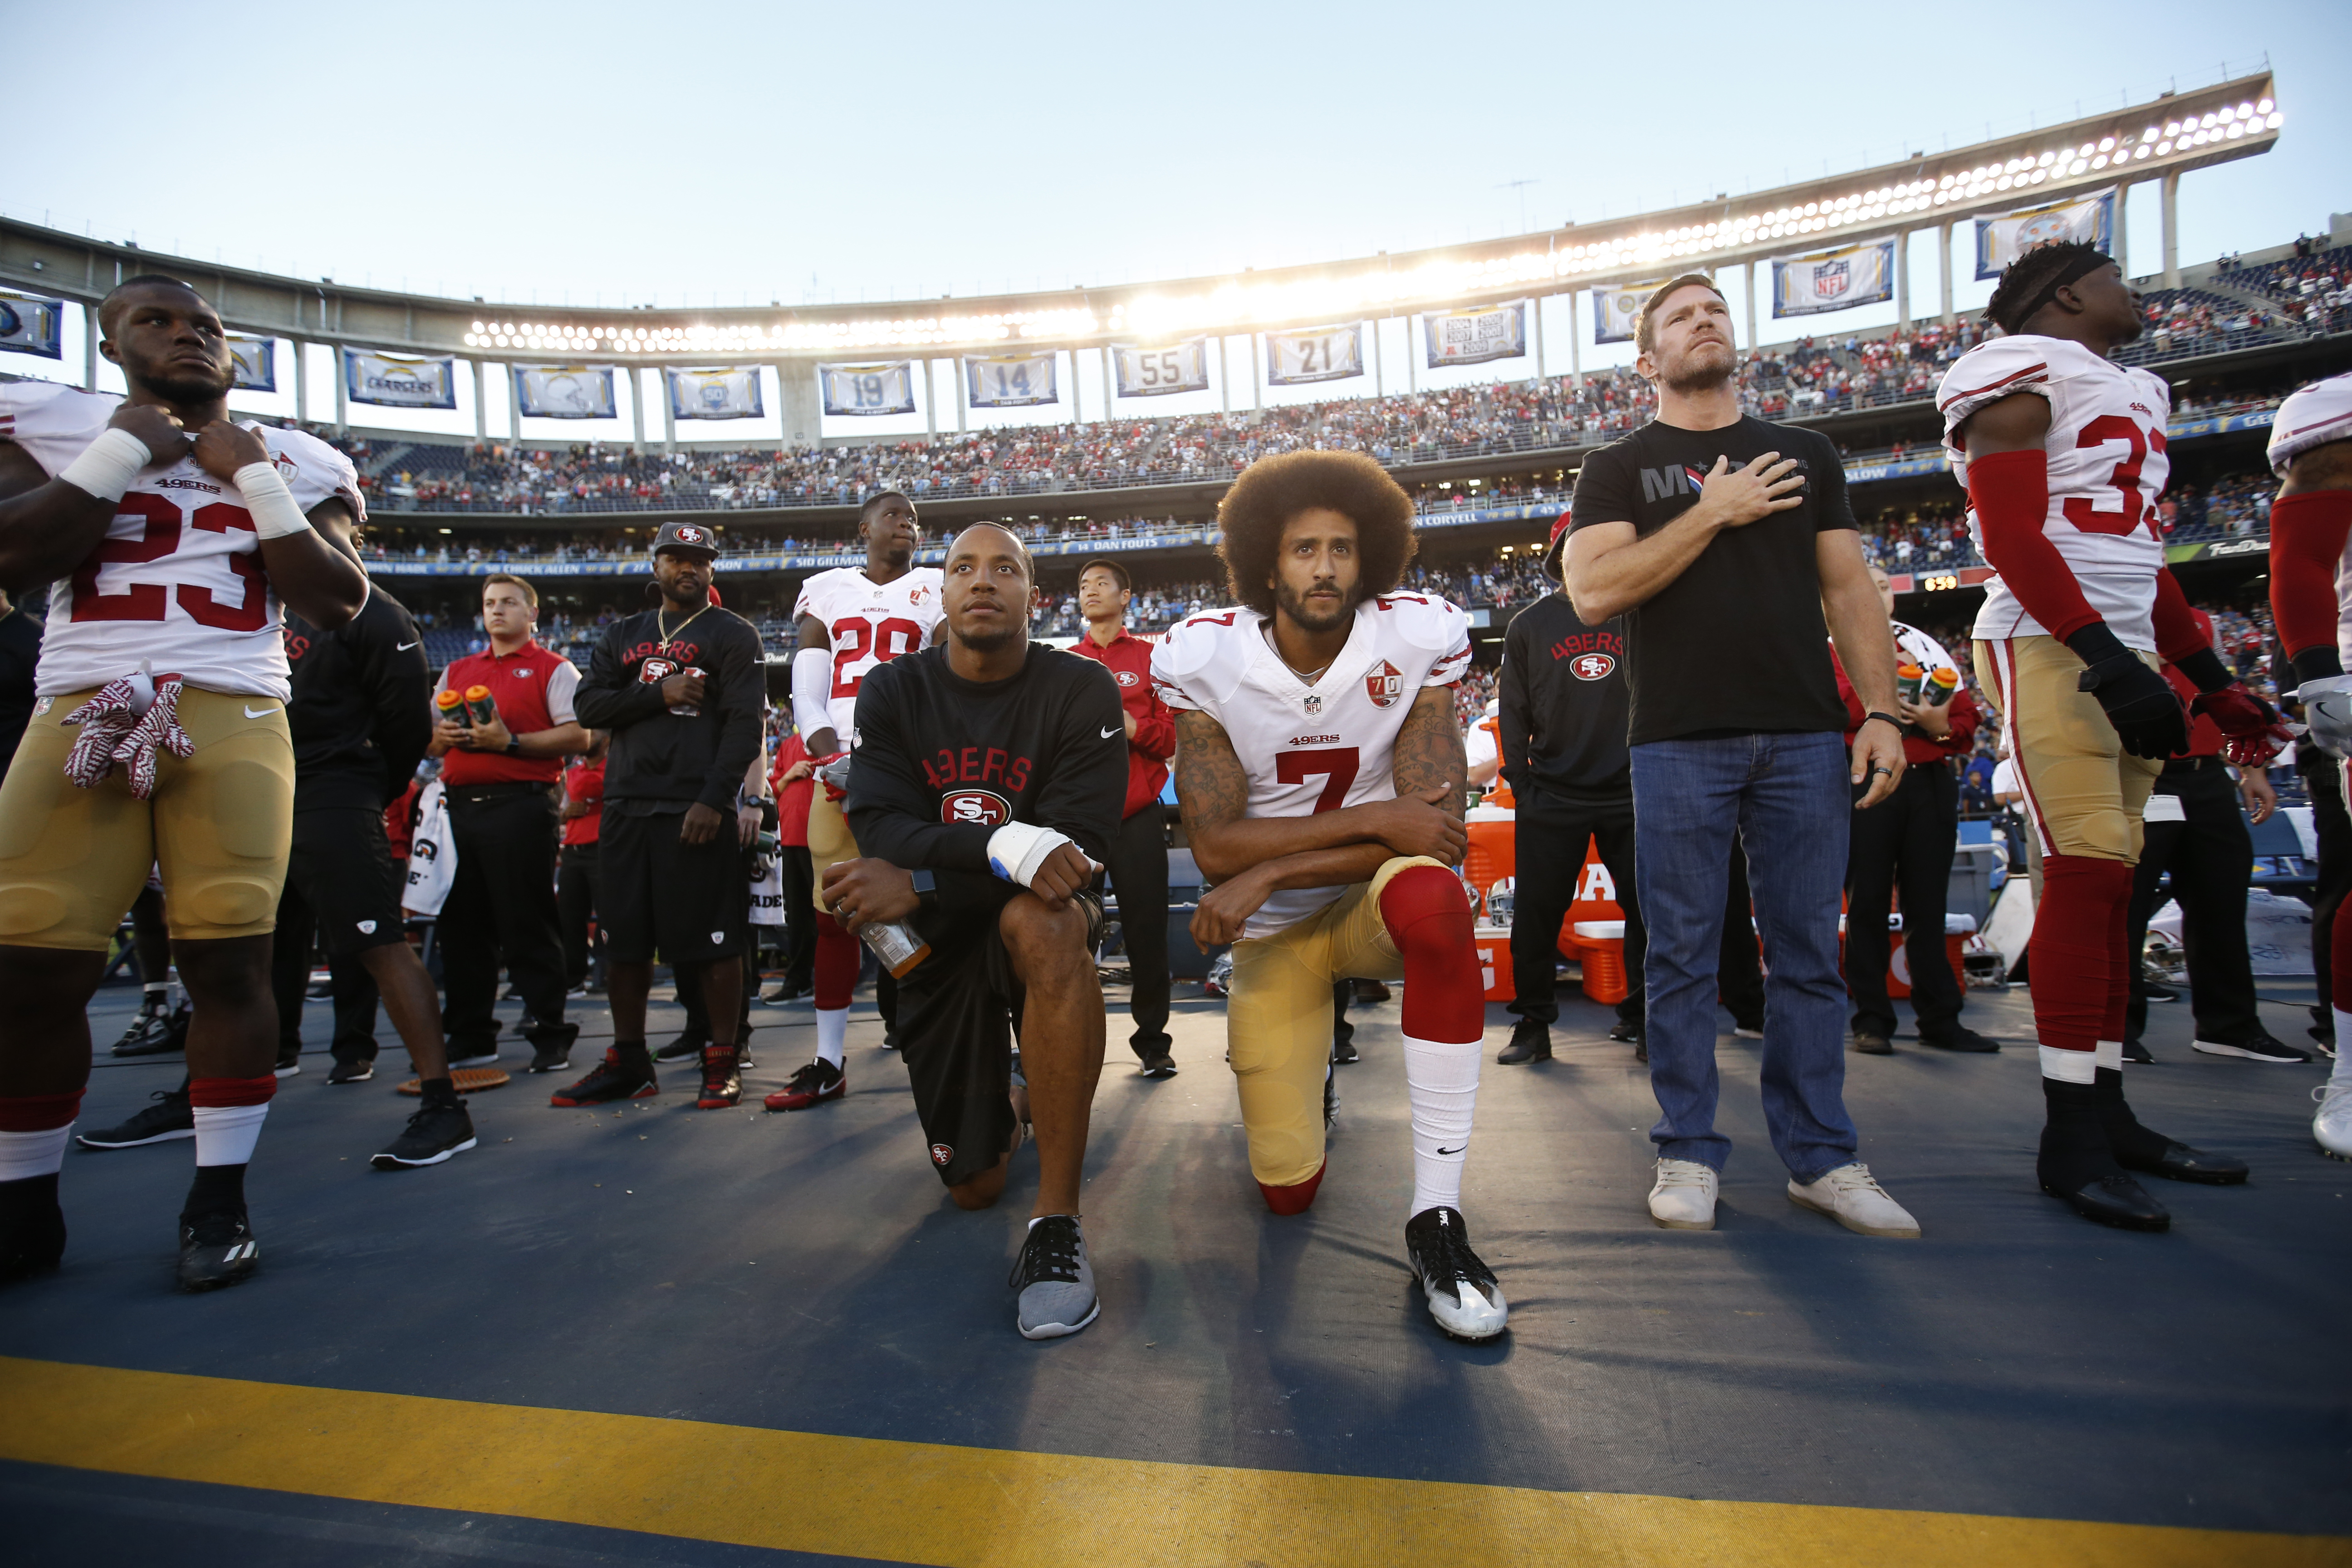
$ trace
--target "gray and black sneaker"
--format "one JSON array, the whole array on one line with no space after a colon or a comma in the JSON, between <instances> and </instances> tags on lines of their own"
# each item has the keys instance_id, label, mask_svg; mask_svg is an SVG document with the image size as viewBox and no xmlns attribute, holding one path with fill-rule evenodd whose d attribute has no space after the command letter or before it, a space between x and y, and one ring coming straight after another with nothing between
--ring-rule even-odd
<instances>
[{"instance_id":1,"label":"gray and black sneaker","mask_svg":"<svg viewBox=\"0 0 2352 1568\"><path fill-rule=\"evenodd\" d=\"M1091 1266L1077 1215L1054 1215L1033 1221L1008 1281L1017 1291L1017 1327L1025 1339L1037 1340L1071 1335L1089 1325L1100 1312Z\"/></svg>"},{"instance_id":2,"label":"gray and black sneaker","mask_svg":"<svg viewBox=\"0 0 2352 1568\"><path fill-rule=\"evenodd\" d=\"M182 1047L185 1031L184 1022L175 1032L173 1014L161 994L152 994L144 998L140 1011L110 1052L117 1058L129 1058L165 1053Z\"/></svg>"},{"instance_id":3,"label":"gray and black sneaker","mask_svg":"<svg viewBox=\"0 0 2352 1568\"><path fill-rule=\"evenodd\" d=\"M475 1148L477 1141L469 1114L462 1103L453 1105L425 1104L411 1115L404 1131L383 1151L371 1157L374 1168L386 1171L426 1166L445 1162L454 1155Z\"/></svg>"},{"instance_id":4,"label":"gray and black sneaker","mask_svg":"<svg viewBox=\"0 0 2352 1568\"><path fill-rule=\"evenodd\" d=\"M700 1062L704 1049L710 1042L700 1035L689 1030L653 1052L653 1060L657 1063Z\"/></svg>"},{"instance_id":5,"label":"gray and black sneaker","mask_svg":"<svg viewBox=\"0 0 2352 1568\"><path fill-rule=\"evenodd\" d=\"M87 1148L98 1150L119 1149L194 1137L194 1127L188 1087L184 1083L173 1089L154 1091L150 1098L154 1102L116 1126L76 1134L76 1142Z\"/></svg>"},{"instance_id":6,"label":"gray and black sneaker","mask_svg":"<svg viewBox=\"0 0 2352 1568\"><path fill-rule=\"evenodd\" d=\"M328 1085L341 1085L369 1081L374 1076L373 1058L348 1057L338 1056L326 1079Z\"/></svg>"}]
</instances>

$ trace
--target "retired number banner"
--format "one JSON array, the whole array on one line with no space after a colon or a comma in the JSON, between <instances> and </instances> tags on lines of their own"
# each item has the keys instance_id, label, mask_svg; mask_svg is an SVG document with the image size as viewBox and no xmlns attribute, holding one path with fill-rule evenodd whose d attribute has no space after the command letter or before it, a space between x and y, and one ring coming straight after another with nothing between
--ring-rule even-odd
<instances>
[{"instance_id":1,"label":"retired number banner","mask_svg":"<svg viewBox=\"0 0 2352 1568\"><path fill-rule=\"evenodd\" d=\"M457 406L454 387L454 360L447 358L425 358L345 348L343 353L347 400L355 403L404 407L452 410Z\"/></svg>"},{"instance_id":2,"label":"retired number banner","mask_svg":"<svg viewBox=\"0 0 2352 1568\"><path fill-rule=\"evenodd\" d=\"M1038 355L967 356L961 360L969 407L976 408L1012 407L1057 404L1056 354L1050 351Z\"/></svg>"},{"instance_id":3,"label":"retired number banner","mask_svg":"<svg viewBox=\"0 0 2352 1568\"><path fill-rule=\"evenodd\" d=\"M1267 332L1266 337L1266 381L1269 385L1306 384L1363 375L1360 322L1307 329L1297 332Z\"/></svg>"},{"instance_id":4,"label":"retired number banner","mask_svg":"<svg viewBox=\"0 0 2352 1568\"><path fill-rule=\"evenodd\" d=\"M61 327L64 301L26 295L0 289L0 351L61 359Z\"/></svg>"},{"instance_id":5,"label":"retired number banner","mask_svg":"<svg viewBox=\"0 0 2352 1568\"><path fill-rule=\"evenodd\" d=\"M916 411L911 361L873 363L819 363L818 372L824 415L836 416L871 416L910 414Z\"/></svg>"},{"instance_id":6,"label":"retired number banner","mask_svg":"<svg viewBox=\"0 0 2352 1568\"><path fill-rule=\"evenodd\" d=\"M1849 247L1772 260L1773 297L1772 315L1775 319L1833 311L1894 298L1895 242L1892 237Z\"/></svg>"},{"instance_id":7,"label":"retired number banner","mask_svg":"<svg viewBox=\"0 0 2352 1568\"><path fill-rule=\"evenodd\" d=\"M666 371L673 419L722 420L762 417L763 410L760 374L756 366L670 369Z\"/></svg>"},{"instance_id":8,"label":"retired number banner","mask_svg":"<svg viewBox=\"0 0 2352 1568\"><path fill-rule=\"evenodd\" d=\"M1633 341L1638 316L1648 298L1667 280L1660 278L1592 290L1595 344Z\"/></svg>"},{"instance_id":9,"label":"retired number banner","mask_svg":"<svg viewBox=\"0 0 2352 1568\"><path fill-rule=\"evenodd\" d=\"M275 374L275 338L228 332L226 336L232 357L234 369L233 390L275 393L278 389Z\"/></svg>"},{"instance_id":10,"label":"retired number banner","mask_svg":"<svg viewBox=\"0 0 2352 1568\"><path fill-rule=\"evenodd\" d=\"M1152 347L1114 344L1112 350L1117 396L1138 397L1204 391L1209 388L1207 338L1195 337L1170 345Z\"/></svg>"},{"instance_id":11,"label":"retired number banner","mask_svg":"<svg viewBox=\"0 0 2352 1568\"><path fill-rule=\"evenodd\" d=\"M510 366L518 406L523 416L562 419L616 418L618 412L612 368L575 364L515 364Z\"/></svg>"},{"instance_id":12,"label":"retired number banner","mask_svg":"<svg viewBox=\"0 0 2352 1568\"><path fill-rule=\"evenodd\" d=\"M1526 300L1496 307L1423 314L1428 368L1474 364L1522 356L1527 353Z\"/></svg>"},{"instance_id":13,"label":"retired number banner","mask_svg":"<svg viewBox=\"0 0 2352 1568\"><path fill-rule=\"evenodd\" d=\"M1975 219L1977 279L1993 279L2028 249L2056 239L2087 243L2111 254L2116 189L2111 187L2086 197Z\"/></svg>"}]
</instances>

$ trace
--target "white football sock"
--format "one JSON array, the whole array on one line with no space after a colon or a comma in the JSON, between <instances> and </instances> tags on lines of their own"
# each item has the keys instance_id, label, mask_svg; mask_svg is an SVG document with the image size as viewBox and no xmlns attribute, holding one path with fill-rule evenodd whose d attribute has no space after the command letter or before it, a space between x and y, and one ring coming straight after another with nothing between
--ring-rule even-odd
<instances>
[{"instance_id":1,"label":"white football sock","mask_svg":"<svg viewBox=\"0 0 2352 1568\"><path fill-rule=\"evenodd\" d=\"M194 1106L193 1110L197 1166L241 1165L248 1163L269 1108L268 1101L256 1105L224 1107Z\"/></svg>"},{"instance_id":2,"label":"white football sock","mask_svg":"<svg viewBox=\"0 0 2352 1568\"><path fill-rule=\"evenodd\" d=\"M2095 1068L2106 1068L2119 1071L2123 1064L2121 1041L2097 1041L2093 1053Z\"/></svg>"},{"instance_id":3,"label":"white football sock","mask_svg":"<svg viewBox=\"0 0 2352 1568\"><path fill-rule=\"evenodd\" d=\"M1462 1174L1472 1129L1483 1040L1454 1043L1431 1041L1402 1036L1411 1110L1414 1162L1414 1191L1408 1217L1439 1205L1460 1210Z\"/></svg>"},{"instance_id":4,"label":"white football sock","mask_svg":"<svg viewBox=\"0 0 2352 1568\"><path fill-rule=\"evenodd\" d=\"M59 1173L72 1126L71 1122L57 1128L32 1131L0 1131L0 1183L16 1182Z\"/></svg>"},{"instance_id":5,"label":"white football sock","mask_svg":"<svg viewBox=\"0 0 2352 1568\"><path fill-rule=\"evenodd\" d=\"M2336 1058L2328 1081L2335 1086L2352 1089L2352 1013L2332 1005L2331 1010L2336 1037Z\"/></svg>"},{"instance_id":6,"label":"white football sock","mask_svg":"<svg viewBox=\"0 0 2352 1568\"><path fill-rule=\"evenodd\" d=\"M2043 1079L2087 1086L2095 1082L2095 1068L2099 1064L2096 1052L2056 1047L2043 1045L2039 1047L2041 1075Z\"/></svg>"},{"instance_id":7,"label":"white football sock","mask_svg":"<svg viewBox=\"0 0 2352 1568\"><path fill-rule=\"evenodd\" d=\"M850 1008L815 1009L818 1058L838 1068L843 1065L845 1048L845 1032Z\"/></svg>"}]
</instances>

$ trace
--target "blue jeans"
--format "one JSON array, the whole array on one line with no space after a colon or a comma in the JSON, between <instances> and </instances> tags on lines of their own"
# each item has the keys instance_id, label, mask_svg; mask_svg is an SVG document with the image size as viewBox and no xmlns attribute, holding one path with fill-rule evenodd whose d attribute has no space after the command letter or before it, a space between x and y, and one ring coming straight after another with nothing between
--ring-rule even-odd
<instances>
[{"instance_id":1,"label":"blue jeans","mask_svg":"<svg viewBox=\"0 0 2352 1568\"><path fill-rule=\"evenodd\" d=\"M1649 1067L1662 1116L1650 1133L1660 1155L1723 1169L1731 1143L1713 1127L1720 1083L1715 1059L1717 959L1735 830L1746 855L1768 976L1761 1068L1761 1099L1774 1148L1793 1176L1805 1183L1856 1159L1857 1138L1842 1101L1846 989L1838 966L1837 937L1852 807L1847 749L1836 733L1783 733L1651 742L1630 749L1636 817L1636 876L1649 941L1645 966Z\"/></svg>"}]
</instances>

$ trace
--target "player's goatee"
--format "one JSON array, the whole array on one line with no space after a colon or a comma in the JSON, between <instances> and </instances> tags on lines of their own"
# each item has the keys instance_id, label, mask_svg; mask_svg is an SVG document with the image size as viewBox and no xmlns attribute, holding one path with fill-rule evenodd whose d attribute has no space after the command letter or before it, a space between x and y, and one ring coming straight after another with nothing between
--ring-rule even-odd
<instances>
[{"instance_id":1,"label":"player's goatee","mask_svg":"<svg viewBox=\"0 0 2352 1568\"><path fill-rule=\"evenodd\" d=\"M1277 584L1276 590L1278 604L1295 624L1308 632L1321 632L1332 630L1345 624L1352 615L1356 606L1352 596L1343 595L1335 601L1338 607L1328 611L1310 608L1305 598L1286 584Z\"/></svg>"},{"instance_id":2,"label":"player's goatee","mask_svg":"<svg viewBox=\"0 0 2352 1568\"><path fill-rule=\"evenodd\" d=\"M222 396L233 388L234 372L225 370L213 378L186 375L165 378L142 377L142 384L148 391L170 402L182 405L205 402Z\"/></svg>"},{"instance_id":3,"label":"player's goatee","mask_svg":"<svg viewBox=\"0 0 2352 1568\"><path fill-rule=\"evenodd\" d=\"M1702 344L1686 354L1664 379L1666 385L1675 392L1686 395L1707 391L1729 380L1737 369L1737 357L1727 345Z\"/></svg>"}]
</instances>

